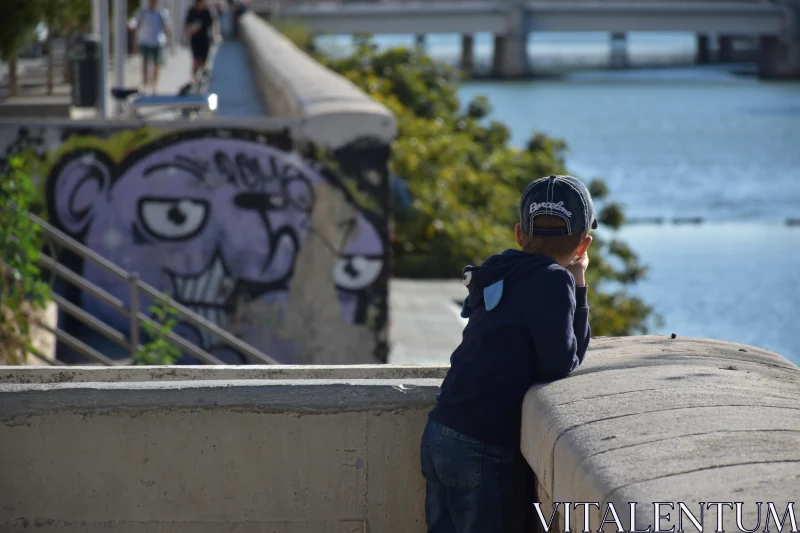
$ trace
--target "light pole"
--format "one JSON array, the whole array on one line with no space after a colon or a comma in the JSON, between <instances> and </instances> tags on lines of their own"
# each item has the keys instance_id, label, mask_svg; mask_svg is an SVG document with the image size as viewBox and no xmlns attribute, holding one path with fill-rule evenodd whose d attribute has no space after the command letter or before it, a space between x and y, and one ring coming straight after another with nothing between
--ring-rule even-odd
<instances>
[{"instance_id":1,"label":"light pole","mask_svg":"<svg viewBox=\"0 0 800 533\"><path fill-rule=\"evenodd\" d=\"M107 93L108 89L107 76L109 53L109 42L110 38L109 31L109 0L99 0L99 6L100 28L99 36L100 40L100 60L98 80L99 85L98 102L98 114L100 118L104 120L108 118L107 99Z\"/></svg>"},{"instance_id":2,"label":"light pole","mask_svg":"<svg viewBox=\"0 0 800 533\"><path fill-rule=\"evenodd\" d=\"M116 36L115 49L115 86L122 88L125 86L125 72L127 49L127 26L126 22L127 12L127 4L126 0L115 0L115 7L114 11L115 17ZM122 110L121 102L118 102L116 108L116 115L121 114Z\"/></svg>"},{"instance_id":3,"label":"light pole","mask_svg":"<svg viewBox=\"0 0 800 533\"><path fill-rule=\"evenodd\" d=\"M101 8L100 3L101 5L102 0L92 0L92 33L99 36L101 32L101 13L100 15Z\"/></svg>"}]
</instances>

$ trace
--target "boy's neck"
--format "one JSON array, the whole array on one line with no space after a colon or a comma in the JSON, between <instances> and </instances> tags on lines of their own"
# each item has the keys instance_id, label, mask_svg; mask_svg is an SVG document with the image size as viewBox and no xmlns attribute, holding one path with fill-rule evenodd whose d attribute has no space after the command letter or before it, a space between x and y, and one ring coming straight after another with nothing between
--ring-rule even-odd
<instances>
[{"instance_id":1,"label":"boy's neck","mask_svg":"<svg viewBox=\"0 0 800 533\"><path fill-rule=\"evenodd\" d=\"M571 264L572 260L572 255L567 258L559 258L555 257L539 252L526 252L523 248L522 250L523 252L534 255L540 255L544 257L547 257L551 259L561 266L561 267L566 268Z\"/></svg>"}]
</instances>

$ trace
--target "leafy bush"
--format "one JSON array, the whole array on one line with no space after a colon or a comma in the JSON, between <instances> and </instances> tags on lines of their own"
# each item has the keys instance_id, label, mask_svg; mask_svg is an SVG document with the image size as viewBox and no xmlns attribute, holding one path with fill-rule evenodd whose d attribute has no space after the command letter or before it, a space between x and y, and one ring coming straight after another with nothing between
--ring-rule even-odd
<instances>
[{"instance_id":1,"label":"leafy bush","mask_svg":"<svg viewBox=\"0 0 800 533\"><path fill-rule=\"evenodd\" d=\"M28 216L29 207L35 202L37 194L31 179L21 171L22 162L13 156L0 172L0 364L25 364L27 354L33 351L30 335L30 327L33 315L36 310L44 308L49 298L49 286L42 280L38 263L41 240L40 228Z\"/></svg>"},{"instance_id":2,"label":"leafy bush","mask_svg":"<svg viewBox=\"0 0 800 533\"><path fill-rule=\"evenodd\" d=\"M491 119L491 105L487 98L479 97L462 107L458 94L460 74L456 69L432 59L419 49L395 48L380 51L369 36L357 36L355 53L346 58L327 58L314 51L312 34L294 29L288 37L331 69L344 76L394 113L397 119L399 133L392 152L392 171L406 180L413 199L410 211L396 214L393 230L393 275L401 277L457 278L466 264L477 264L490 255L515 246L513 227L518 221L517 207L521 191L532 179L565 172L565 142L535 132L522 150L509 146L510 130L502 123ZM607 200L608 190L604 182L596 179L588 184L598 210L598 222L610 239L596 237L590 252L591 263L586 280L592 287L590 294L592 331L597 336L645 333L653 310L640 299L629 294L625 289L643 278L646 270L628 245L612 236L625 220L621 206Z\"/></svg>"},{"instance_id":3,"label":"leafy bush","mask_svg":"<svg viewBox=\"0 0 800 533\"><path fill-rule=\"evenodd\" d=\"M148 342L134 355L133 361L135 365L174 365L181 357L181 352L167 339L179 322L179 313L167 302L150 307L150 314L158 326L144 322L142 326Z\"/></svg>"}]
</instances>

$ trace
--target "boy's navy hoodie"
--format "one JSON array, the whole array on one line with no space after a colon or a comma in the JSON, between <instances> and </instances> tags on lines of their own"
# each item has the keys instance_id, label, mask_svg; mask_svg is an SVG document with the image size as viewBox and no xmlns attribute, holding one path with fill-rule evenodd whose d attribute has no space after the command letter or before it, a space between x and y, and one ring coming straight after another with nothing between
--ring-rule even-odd
<instances>
[{"instance_id":1,"label":"boy's navy hoodie","mask_svg":"<svg viewBox=\"0 0 800 533\"><path fill-rule=\"evenodd\" d=\"M520 440L521 412L524 395L533 384L564 378L583 361L590 339L588 318L587 287L576 287L572 274L549 257L515 250L507 250L489 258L479 267L466 267L464 274L469 293L462 310L462 316L469 318L461 343L451 356L451 367L443 383L434 408L429 415L432 420L482 442L506 448L518 448Z\"/></svg>"}]
</instances>

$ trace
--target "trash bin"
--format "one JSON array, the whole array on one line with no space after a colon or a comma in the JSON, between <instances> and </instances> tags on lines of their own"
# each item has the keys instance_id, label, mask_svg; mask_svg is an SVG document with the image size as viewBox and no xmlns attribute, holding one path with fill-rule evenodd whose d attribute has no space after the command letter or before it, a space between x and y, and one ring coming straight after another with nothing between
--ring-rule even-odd
<instances>
[{"instance_id":1,"label":"trash bin","mask_svg":"<svg viewBox=\"0 0 800 533\"><path fill-rule=\"evenodd\" d=\"M100 39L95 36L85 36L78 41L70 56L71 90L72 105L78 107L96 107L99 97Z\"/></svg>"}]
</instances>

